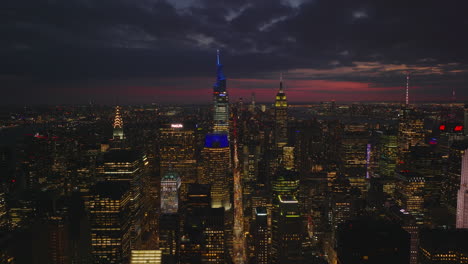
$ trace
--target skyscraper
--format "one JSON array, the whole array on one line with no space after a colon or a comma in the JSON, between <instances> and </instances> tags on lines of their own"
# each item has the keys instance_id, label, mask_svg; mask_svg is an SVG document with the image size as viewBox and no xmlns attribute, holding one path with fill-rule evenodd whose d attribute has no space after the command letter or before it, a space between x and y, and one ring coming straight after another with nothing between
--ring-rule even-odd
<instances>
[{"instance_id":1,"label":"skyscraper","mask_svg":"<svg viewBox=\"0 0 468 264\"><path fill-rule=\"evenodd\" d=\"M282 76L281 74L280 83L280 87L275 99L275 105L274 109L275 121L274 139L275 141L276 147L280 149L287 144L288 140L287 135L287 123L288 125L287 117L287 113L288 105L286 95L283 89L283 83Z\"/></svg>"},{"instance_id":2,"label":"skyscraper","mask_svg":"<svg viewBox=\"0 0 468 264\"><path fill-rule=\"evenodd\" d=\"M174 214L178 212L178 193L181 183L181 181L177 173L172 171L168 171L161 179L161 214Z\"/></svg>"},{"instance_id":3,"label":"skyscraper","mask_svg":"<svg viewBox=\"0 0 468 264\"><path fill-rule=\"evenodd\" d=\"M232 184L232 179L230 171L230 149L227 134L207 134L205 141L205 145L202 151L203 167L203 175L200 182L204 184L211 184L211 188L212 208L218 208L223 207L227 210L231 207L230 202L230 191Z\"/></svg>"},{"instance_id":4,"label":"skyscraper","mask_svg":"<svg viewBox=\"0 0 468 264\"><path fill-rule=\"evenodd\" d=\"M105 153L102 164L98 168L101 178L109 182L125 182L130 184L131 202L130 200L131 216L131 249L135 249L140 244L141 240L142 227L146 225L144 222L149 219L144 217L146 211L148 206L147 198L148 196L147 189L143 187L143 183L146 176L145 169L146 157L137 152L126 149L113 149Z\"/></svg>"},{"instance_id":5,"label":"skyscraper","mask_svg":"<svg viewBox=\"0 0 468 264\"><path fill-rule=\"evenodd\" d=\"M223 66L220 61L220 53L218 49L217 54L217 79L214 85L213 90L214 113L213 124L213 133L229 133L229 105L228 94L226 90L226 78L223 71Z\"/></svg>"},{"instance_id":6,"label":"skyscraper","mask_svg":"<svg viewBox=\"0 0 468 264\"><path fill-rule=\"evenodd\" d=\"M279 195L277 201L275 210L273 210L272 225L272 254L271 254L273 263L282 264L304 263L304 259L302 255L302 245L304 233L302 219L299 210L298 200L293 196L283 195Z\"/></svg>"},{"instance_id":7,"label":"skyscraper","mask_svg":"<svg viewBox=\"0 0 468 264\"><path fill-rule=\"evenodd\" d=\"M468 138L468 104L465 104L464 107L464 132L465 136L467 136Z\"/></svg>"},{"instance_id":8,"label":"skyscraper","mask_svg":"<svg viewBox=\"0 0 468 264\"><path fill-rule=\"evenodd\" d=\"M463 229L468 229L468 155L467 150L465 150L462 158L461 167L460 187L459 187L457 199L457 207L456 224L456 228Z\"/></svg>"},{"instance_id":9,"label":"skyscraper","mask_svg":"<svg viewBox=\"0 0 468 264\"><path fill-rule=\"evenodd\" d=\"M160 155L160 175L165 175L169 168L171 167L173 171L177 173L181 181L181 197L184 197L187 191L187 185L196 182L196 178L197 174L196 170L195 147L195 135L193 127L186 124L178 123L172 123L159 129Z\"/></svg>"},{"instance_id":10,"label":"skyscraper","mask_svg":"<svg viewBox=\"0 0 468 264\"><path fill-rule=\"evenodd\" d=\"M180 246L179 263L183 264L206 263L225 263L226 250L225 245L224 216L224 209L220 208L210 208L210 185L192 184L189 185L187 201L184 207L182 233L180 239Z\"/></svg>"},{"instance_id":11,"label":"skyscraper","mask_svg":"<svg viewBox=\"0 0 468 264\"><path fill-rule=\"evenodd\" d=\"M406 77L406 97L405 104L402 106L399 117L398 138L398 163L403 165L406 161L406 155L410 150L411 147L416 145L419 143L424 141L424 121L422 117L417 115L414 109L411 108L409 104L409 72Z\"/></svg>"},{"instance_id":12,"label":"skyscraper","mask_svg":"<svg viewBox=\"0 0 468 264\"><path fill-rule=\"evenodd\" d=\"M96 184L91 193L90 199L85 203L90 214L91 234L91 240L92 254L97 261L101 261L105 263L123 263L128 260L130 248L131 204L131 197L130 184L127 182L101 182Z\"/></svg>"},{"instance_id":13,"label":"skyscraper","mask_svg":"<svg viewBox=\"0 0 468 264\"><path fill-rule=\"evenodd\" d=\"M269 240L271 239L271 234L270 230L268 226L268 220L267 209L264 207L256 207L255 210L256 219L255 220L254 225L252 225L252 230L254 242L256 263L261 264L268 264L270 259L270 244Z\"/></svg>"},{"instance_id":14,"label":"skyscraper","mask_svg":"<svg viewBox=\"0 0 468 264\"><path fill-rule=\"evenodd\" d=\"M125 138L125 136L123 128L123 122L121 114L121 110L119 106L116 106L115 111L115 116L113 126L113 139L116 140L124 140Z\"/></svg>"}]
</instances>

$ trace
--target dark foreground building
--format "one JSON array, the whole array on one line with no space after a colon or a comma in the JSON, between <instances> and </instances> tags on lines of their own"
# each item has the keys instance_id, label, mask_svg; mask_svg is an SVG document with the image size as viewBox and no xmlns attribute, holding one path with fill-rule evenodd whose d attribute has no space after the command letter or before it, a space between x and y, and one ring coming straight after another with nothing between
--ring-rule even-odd
<instances>
[{"instance_id":1,"label":"dark foreground building","mask_svg":"<svg viewBox=\"0 0 468 264\"><path fill-rule=\"evenodd\" d=\"M371 264L405 264L409 263L410 243L410 235L398 225L383 220L365 219L347 221L338 227L337 248L338 264L360 264L362 263Z\"/></svg>"},{"instance_id":2,"label":"dark foreground building","mask_svg":"<svg viewBox=\"0 0 468 264\"><path fill-rule=\"evenodd\" d=\"M468 263L468 230L460 229L454 230L422 230L420 236L419 259L421 264L449 264Z\"/></svg>"}]
</instances>

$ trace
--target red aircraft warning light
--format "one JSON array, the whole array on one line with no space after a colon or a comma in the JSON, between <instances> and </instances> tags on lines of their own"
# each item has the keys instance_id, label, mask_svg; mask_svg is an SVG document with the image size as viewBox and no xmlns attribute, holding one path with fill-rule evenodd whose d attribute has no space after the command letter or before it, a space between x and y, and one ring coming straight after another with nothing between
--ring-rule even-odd
<instances>
[{"instance_id":1,"label":"red aircraft warning light","mask_svg":"<svg viewBox=\"0 0 468 264\"><path fill-rule=\"evenodd\" d=\"M439 126L439 130L441 131L445 131L446 127L447 126L443 124Z\"/></svg>"},{"instance_id":2,"label":"red aircraft warning light","mask_svg":"<svg viewBox=\"0 0 468 264\"><path fill-rule=\"evenodd\" d=\"M463 126L461 125L457 125L456 127L455 125L454 131L457 132L463 131Z\"/></svg>"}]
</instances>

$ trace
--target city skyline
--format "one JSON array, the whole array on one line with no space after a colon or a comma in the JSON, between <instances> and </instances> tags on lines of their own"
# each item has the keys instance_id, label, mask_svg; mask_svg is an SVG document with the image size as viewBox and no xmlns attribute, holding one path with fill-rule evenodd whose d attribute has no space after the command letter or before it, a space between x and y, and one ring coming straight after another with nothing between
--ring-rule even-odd
<instances>
[{"instance_id":1,"label":"city skyline","mask_svg":"<svg viewBox=\"0 0 468 264\"><path fill-rule=\"evenodd\" d=\"M452 90L456 91L457 102L467 100L466 79L468 73L467 54L464 48L468 40L463 32L466 21L459 6L441 6L437 1L411 2L399 1L385 4L366 1L312 1L305 0L216 2L208 0L148 1L137 3L122 0L110 2L90 3L80 0L74 0L66 4L48 2L42 6L36 2L8 3L4 15L5 25L1 30L6 40L0 55L3 59L0 65L0 85L5 92L0 103L21 105L38 104L67 104L92 102L109 104L148 103L206 103L210 101L210 89L215 71L214 50L220 49L227 67L231 101L249 97L254 91L259 102L273 102L280 73L284 73L289 102L314 102L335 100L340 102L363 101L385 101L404 102L406 71L411 71L410 102L436 101L445 102L452 100Z\"/></svg>"}]
</instances>

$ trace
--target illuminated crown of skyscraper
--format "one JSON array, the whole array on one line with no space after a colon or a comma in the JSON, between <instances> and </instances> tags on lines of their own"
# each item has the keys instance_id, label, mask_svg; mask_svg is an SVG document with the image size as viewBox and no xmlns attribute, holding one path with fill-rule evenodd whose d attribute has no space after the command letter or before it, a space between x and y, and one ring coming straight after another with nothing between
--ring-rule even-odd
<instances>
[{"instance_id":1,"label":"illuminated crown of skyscraper","mask_svg":"<svg viewBox=\"0 0 468 264\"><path fill-rule=\"evenodd\" d=\"M117 128L123 128L123 122L122 117L120 111L120 107L118 106L116 106L116 110L115 115L113 127L114 129Z\"/></svg>"}]
</instances>

